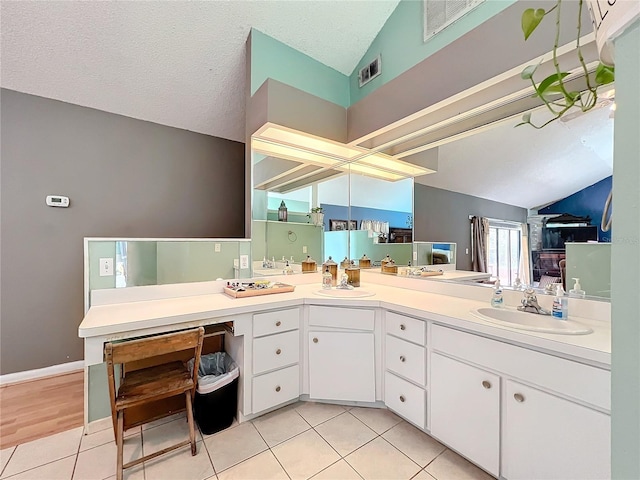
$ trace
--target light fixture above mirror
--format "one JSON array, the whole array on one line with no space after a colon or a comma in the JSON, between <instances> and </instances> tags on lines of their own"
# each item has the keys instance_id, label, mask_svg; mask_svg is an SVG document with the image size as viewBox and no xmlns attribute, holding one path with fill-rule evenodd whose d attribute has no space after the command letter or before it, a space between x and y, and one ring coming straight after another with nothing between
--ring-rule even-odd
<instances>
[{"instance_id":1,"label":"light fixture above mirror","mask_svg":"<svg viewBox=\"0 0 640 480\"><path fill-rule=\"evenodd\" d=\"M279 187L281 191L291 190L293 180L289 175L297 171L295 187L299 189L301 177L307 177L307 183L313 183L319 174L325 178L332 175L342 174L348 170L367 176L390 181L394 181L434 173L434 169L405 161L383 153L374 153L363 147L352 146L320 137L272 123L266 123L252 135L251 143L253 151L266 156L255 165L259 180L255 182L255 187L263 189Z\"/></svg>"}]
</instances>

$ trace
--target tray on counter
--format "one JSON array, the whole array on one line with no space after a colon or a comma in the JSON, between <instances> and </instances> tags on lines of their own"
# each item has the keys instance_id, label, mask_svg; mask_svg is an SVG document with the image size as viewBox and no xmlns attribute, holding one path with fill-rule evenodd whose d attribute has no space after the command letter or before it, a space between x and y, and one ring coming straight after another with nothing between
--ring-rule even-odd
<instances>
[{"instance_id":1,"label":"tray on counter","mask_svg":"<svg viewBox=\"0 0 640 480\"><path fill-rule=\"evenodd\" d=\"M438 276L443 275L443 272L441 271L424 271L426 272L421 272L421 274L420 275L424 277L433 276Z\"/></svg>"},{"instance_id":2,"label":"tray on counter","mask_svg":"<svg viewBox=\"0 0 640 480\"><path fill-rule=\"evenodd\" d=\"M238 291L232 287L226 286L224 288L224 293L235 298L241 298L265 295L292 292L295 290L295 286L278 282L273 284L272 286L258 288L253 283L246 284L242 284L244 290Z\"/></svg>"}]
</instances>

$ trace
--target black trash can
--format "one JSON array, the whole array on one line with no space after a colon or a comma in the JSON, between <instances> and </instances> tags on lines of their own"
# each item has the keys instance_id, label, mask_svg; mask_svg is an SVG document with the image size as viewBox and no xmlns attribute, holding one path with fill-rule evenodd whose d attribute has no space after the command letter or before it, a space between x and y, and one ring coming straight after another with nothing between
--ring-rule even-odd
<instances>
[{"instance_id":1,"label":"black trash can","mask_svg":"<svg viewBox=\"0 0 640 480\"><path fill-rule=\"evenodd\" d=\"M212 434L229 427L235 418L237 410L238 386L239 368L232 358L224 352L219 352L210 354L202 355L198 372L198 384L194 400L194 416L203 434Z\"/></svg>"}]
</instances>

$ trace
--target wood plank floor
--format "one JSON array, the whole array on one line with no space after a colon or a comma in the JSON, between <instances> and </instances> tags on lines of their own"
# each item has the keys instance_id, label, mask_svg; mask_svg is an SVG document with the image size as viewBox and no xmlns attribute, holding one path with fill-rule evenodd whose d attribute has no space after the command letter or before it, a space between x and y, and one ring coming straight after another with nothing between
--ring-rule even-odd
<instances>
[{"instance_id":1,"label":"wood plank floor","mask_svg":"<svg viewBox=\"0 0 640 480\"><path fill-rule=\"evenodd\" d=\"M0 387L0 450L83 425L83 411L84 377L83 370L67 374L15 384Z\"/></svg>"}]
</instances>

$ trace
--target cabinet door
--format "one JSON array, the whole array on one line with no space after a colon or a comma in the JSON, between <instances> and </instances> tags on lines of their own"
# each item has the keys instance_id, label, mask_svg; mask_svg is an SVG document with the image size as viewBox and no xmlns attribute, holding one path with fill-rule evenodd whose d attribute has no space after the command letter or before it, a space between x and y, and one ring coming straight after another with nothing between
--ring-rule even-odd
<instances>
[{"instance_id":1,"label":"cabinet door","mask_svg":"<svg viewBox=\"0 0 640 480\"><path fill-rule=\"evenodd\" d=\"M431 433L436 437L493 475L498 476L499 463L500 405L500 379L497 375L432 352L431 358L430 409Z\"/></svg>"},{"instance_id":2,"label":"cabinet door","mask_svg":"<svg viewBox=\"0 0 640 480\"><path fill-rule=\"evenodd\" d=\"M506 392L504 413L502 475L509 480L524 479L574 479L578 480L610 478L610 416L513 381L506 381Z\"/></svg>"},{"instance_id":3,"label":"cabinet door","mask_svg":"<svg viewBox=\"0 0 640 480\"><path fill-rule=\"evenodd\" d=\"M340 400L375 402L375 394L374 334L369 332L309 332L309 393L311 399Z\"/></svg>"}]
</instances>

